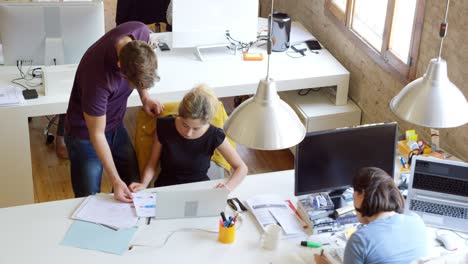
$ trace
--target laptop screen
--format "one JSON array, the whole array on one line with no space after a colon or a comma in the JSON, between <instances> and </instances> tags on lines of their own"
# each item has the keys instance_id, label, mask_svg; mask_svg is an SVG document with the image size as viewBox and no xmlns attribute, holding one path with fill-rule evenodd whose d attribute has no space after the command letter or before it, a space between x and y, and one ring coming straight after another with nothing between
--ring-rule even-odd
<instances>
[{"instance_id":1,"label":"laptop screen","mask_svg":"<svg viewBox=\"0 0 468 264\"><path fill-rule=\"evenodd\" d=\"M458 166L452 164L440 163L422 160L416 160L415 169L412 188L416 189L461 196L468 197L468 167Z\"/></svg>"}]
</instances>

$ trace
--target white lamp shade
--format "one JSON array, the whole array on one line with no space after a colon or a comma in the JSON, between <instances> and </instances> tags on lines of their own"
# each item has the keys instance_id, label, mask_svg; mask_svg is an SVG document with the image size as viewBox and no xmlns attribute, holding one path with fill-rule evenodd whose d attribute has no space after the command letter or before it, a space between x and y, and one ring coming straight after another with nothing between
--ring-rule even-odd
<instances>
[{"instance_id":1,"label":"white lamp shade","mask_svg":"<svg viewBox=\"0 0 468 264\"><path fill-rule=\"evenodd\" d=\"M280 99L277 93L275 83L271 78L267 80L261 80L254 97L250 98L237 107L225 123L224 127L225 133L236 142L250 148L262 150L275 150L288 148L297 144L302 141L306 132L305 128L292 108L286 103Z\"/></svg>"},{"instance_id":2,"label":"white lamp shade","mask_svg":"<svg viewBox=\"0 0 468 264\"><path fill-rule=\"evenodd\" d=\"M468 122L468 104L465 97L461 91L448 79L446 61L440 58L432 58L423 77L417 79L405 86L399 94L393 98L390 104L391 110L400 118L411 123L425 127L436 128L445 128L461 126Z\"/></svg>"}]
</instances>

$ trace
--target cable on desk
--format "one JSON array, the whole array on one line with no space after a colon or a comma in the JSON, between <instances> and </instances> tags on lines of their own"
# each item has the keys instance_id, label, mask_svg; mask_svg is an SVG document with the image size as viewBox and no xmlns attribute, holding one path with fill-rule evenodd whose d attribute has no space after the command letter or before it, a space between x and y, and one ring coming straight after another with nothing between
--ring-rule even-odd
<instances>
[{"instance_id":1,"label":"cable on desk","mask_svg":"<svg viewBox=\"0 0 468 264\"><path fill-rule=\"evenodd\" d=\"M444 230L444 231L448 231L453 233L459 237L463 240L464 240L465 245L468 245L468 236L461 235L460 232L455 231L453 230L441 228L440 228L436 230L436 236L440 235L439 234L439 231Z\"/></svg>"},{"instance_id":2,"label":"cable on desk","mask_svg":"<svg viewBox=\"0 0 468 264\"><path fill-rule=\"evenodd\" d=\"M164 240L164 241L161 245L157 246L144 244L133 244L129 246L128 250L132 250L135 247L144 247L161 248L165 246L169 240L175 233L180 232L191 232L196 231L203 232L212 233L216 234L219 233L218 231L202 229L200 228L182 228L170 232ZM236 224L236 231L238 231L241 227L243 222L242 218L239 218L239 220Z\"/></svg>"},{"instance_id":3,"label":"cable on desk","mask_svg":"<svg viewBox=\"0 0 468 264\"><path fill-rule=\"evenodd\" d=\"M315 92L319 92L321 88L309 88L305 89L301 89L298 91L298 95L303 96L307 95L311 91Z\"/></svg>"},{"instance_id":4,"label":"cable on desk","mask_svg":"<svg viewBox=\"0 0 468 264\"><path fill-rule=\"evenodd\" d=\"M42 85L42 83L37 83L29 82L37 78L42 78L43 73L41 68L36 68L32 69L31 70L33 61L31 60L26 61L22 60L18 60L17 63L17 68L19 72L20 76L19 78L14 78L16 79L11 80L11 82L20 86L27 90ZM23 68L23 63L30 63L28 68L24 73ZM19 82L20 80L24 80L25 84L23 84ZM36 71L38 72L40 73L36 73Z\"/></svg>"},{"instance_id":5,"label":"cable on desk","mask_svg":"<svg viewBox=\"0 0 468 264\"><path fill-rule=\"evenodd\" d=\"M304 52L304 55L300 54L299 52L293 51L286 51L286 54L290 57L295 59L304 57L306 56ZM291 54L298 54L300 55L291 56Z\"/></svg>"}]
</instances>

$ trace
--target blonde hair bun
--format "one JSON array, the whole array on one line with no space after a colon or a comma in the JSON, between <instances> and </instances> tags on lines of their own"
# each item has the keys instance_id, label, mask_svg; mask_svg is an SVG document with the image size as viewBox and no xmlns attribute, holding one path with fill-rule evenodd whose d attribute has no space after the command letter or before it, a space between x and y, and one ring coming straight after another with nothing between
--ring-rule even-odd
<instances>
[{"instance_id":1,"label":"blonde hair bun","mask_svg":"<svg viewBox=\"0 0 468 264\"><path fill-rule=\"evenodd\" d=\"M207 84L202 84L190 90L184 97L179 106L178 112L180 117L185 118L195 119L199 119L203 122L207 123L211 121L217 109L218 103L218 99L211 88Z\"/></svg>"}]
</instances>

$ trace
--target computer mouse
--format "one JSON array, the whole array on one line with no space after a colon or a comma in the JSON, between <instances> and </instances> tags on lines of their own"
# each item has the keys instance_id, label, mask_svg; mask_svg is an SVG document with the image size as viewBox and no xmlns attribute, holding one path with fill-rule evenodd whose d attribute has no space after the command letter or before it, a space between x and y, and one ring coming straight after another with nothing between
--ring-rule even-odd
<instances>
[{"instance_id":1,"label":"computer mouse","mask_svg":"<svg viewBox=\"0 0 468 264\"><path fill-rule=\"evenodd\" d=\"M453 251L457 249L457 245L455 237L452 235L447 233L444 233L436 235L436 240L440 243L441 243L444 248L450 251Z\"/></svg>"}]
</instances>

